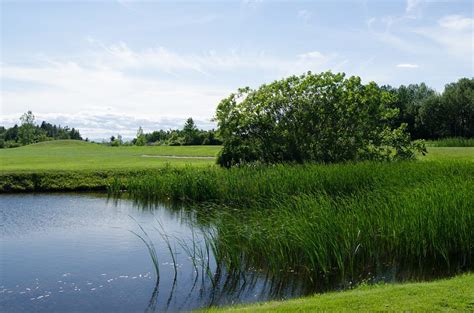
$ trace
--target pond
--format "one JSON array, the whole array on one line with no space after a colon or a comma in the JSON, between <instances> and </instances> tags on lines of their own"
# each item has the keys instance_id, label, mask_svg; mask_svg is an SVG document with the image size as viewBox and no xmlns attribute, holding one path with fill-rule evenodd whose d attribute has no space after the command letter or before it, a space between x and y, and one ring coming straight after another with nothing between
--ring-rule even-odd
<instances>
[{"instance_id":1,"label":"pond","mask_svg":"<svg viewBox=\"0 0 474 313\"><path fill-rule=\"evenodd\" d=\"M168 208L162 205L153 205L152 209L145 209L131 200L109 200L106 196L98 194L17 194L0 196L1 225L0 230L0 311L5 312L160 312L165 310L173 312L226 304L245 303L300 295L300 291L294 290L274 293L274 287L262 273L245 273L253 279L238 279L231 283L226 279L211 280L208 274L216 269L211 252L207 252L202 234L193 227L196 218L192 211L181 208ZM137 235L147 239L139 225L146 231L154 244L158 258L160 279L157 284L155 271L147 247ZM176 259L176 273L170 247Z\"/></svg>"},{"instance_id":2,"label":"pond","mask_svg":"<svg viewBox=\"0 0 474 313\"><path fill-rule=\"evenodd\" d=\"M229 208L212 206L208 208L201 206L197 209L186 206L125 199L112 199L103 194L62 193L58 194L22 194L0 195L0 312L172 312L185 311L217 305L225 305L288 298L331 290L349 288L362 282L421 280L447 276L466 270L466 258L457 258L459 264L453 261L449 267L424 260L424 264L404 265L393 263L379 263L376 268L368 266L351 276L325 275L308 276L289 269L284 271L259 268L250 261L253 253L258 256L258 251L246 249L237 242L222 241L223 232L229 229L228 217L239 212ZM224 242L243 255L231 261L241 264L238 271L226 271L226 258L216 262L214 254L221 255ZM216 210L224 215L224 219L211 218ZM238 227L247 223L237 215Z\"/></svg>"}]
</instances>

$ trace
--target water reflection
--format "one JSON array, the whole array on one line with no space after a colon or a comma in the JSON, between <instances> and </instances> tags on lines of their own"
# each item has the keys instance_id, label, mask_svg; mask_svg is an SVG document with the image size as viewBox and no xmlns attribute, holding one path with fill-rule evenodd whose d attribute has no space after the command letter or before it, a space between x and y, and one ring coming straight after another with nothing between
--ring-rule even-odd
<instances>
[{"instance_id":1,"label":"water reflection","mask_svg":"<svg viewBox=\"0 0 474 313\"><path fill-rule=\"evenodd\" d=\"M216 222L216 211L228 209L210 205L197 208L180 204L128 199L109 198L105 195L95 194L23 194L19 195L0 195L0 211L2 223L0 230L0 312L55 312L76 311L99 312L176 312L218 305L282 299L324 291L345 288L364 280L376 282L380 280L391 281L422 276L426 278L437 276L427 266L413 272L413 266L404 264L381 264L373 268L365 268L352 277L341 277L336 274L307 275L292 271L275 273L262 266L256 266L242 256L240 269L230 271L224 258L215 258L218 251L219 228ZM144 244L134 233L143 235L142 228L148 235L156 250L160 278L155 273L149 252ZM458 269L453 265L454 272Z\"/></svg>"},{"instance_id":2,"label":"water reflection","mask_svg":"<svg viewBox=\"0 0 474 313\"><path fill-rule=\"evenodd\" d=\"M273 298L272 288L276 290L264 273L257 271L236 274L226 272L224 265L216 263L208 236L212 231L212 209L195 209L172 204L142 203L128 199L109 199L105 195L79 194L22 194L18 195L0 195L0 210L2 221L0 232L0 312L55 312L76 311L99 312L139 312L180 311L216 305L251 302ZM155 245L160 269L160 280L157 284L152 263L145 245L131 231L140 233L139 224L146 230ZM168 245L158 231L164 233L169 240ZM162 223L162 228L158 225L156 219Z\"/></svg>"}]
</instances>

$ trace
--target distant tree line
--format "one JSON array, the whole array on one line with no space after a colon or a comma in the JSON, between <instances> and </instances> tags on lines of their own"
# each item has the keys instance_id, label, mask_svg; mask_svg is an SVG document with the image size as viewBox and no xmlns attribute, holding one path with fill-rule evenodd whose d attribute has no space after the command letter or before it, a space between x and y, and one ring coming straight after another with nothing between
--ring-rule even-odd
<instances>
[{"instance_id":1,"label":"distant tree line","mask_svg":"<svg viewBox=\"0 0 474 313\"><path fill-rule=\"evenodd\" d=\"M141 127L138 129L136 137L131 142L131 144L139 146L150 145L166 145L170 146L191 145L219 145L223 142L217 137L217 131L213 130L206 130L198 129L193 119L188 117L182 129L168 130L161 130L145 133ZM112 146L123 144L120 135L116 137L114 136L110 137Z\"/></svg>"},{"instance_id":2,"label":"distant tree line","mask_svg":"<svg viewBox=\"0 0 474 313\"><path fill-rule=\"evenodd\" d=\"M396 96L390 106L399 110L399 114L393 121L395 127L405 123L412 139L437 139L451 137L461 137L470 138L474 137L474 79L464 78L446 85L444 90L441 94L430 88L425 83L417 84L403 85L397 88L389 86L382 86L381 88Z\"/></svg>"},{"instance_id":3,"label":"distant tree line","mask_svg":"<svg viewBox=\"0 0 474 313\"><path fill-rule=\"evenodd\" d=\"M10 148L44 141L64 139L82 140L79 130L67 126L63 127L59 125L54 125L44 121L39 125L35 124L35 115L30 111L29 111L20 117L20 125L16 124L12 127L8 128L0 125L0 148Z\"/></svg>"}]
</instances>

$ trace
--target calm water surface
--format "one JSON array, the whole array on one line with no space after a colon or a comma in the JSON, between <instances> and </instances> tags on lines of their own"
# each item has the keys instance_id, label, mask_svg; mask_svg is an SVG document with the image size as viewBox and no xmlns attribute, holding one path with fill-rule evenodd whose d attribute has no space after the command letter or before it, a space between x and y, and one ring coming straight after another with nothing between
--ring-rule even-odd
<instances>
[{"instance_id":1,"label":"calm water surface","mask_svg":"<svg viewBox=\"0 0 474 313\"><path fill-rule=\"evenodd\" d=\"M206 275L194 267L189 254L184 251L177 238L192 238L191 226L194 215L184 210L171 210L159 205L145 211L130 200L112 201L101 195L81 194L19 194L15 195L0 195L0 312L140 312L183 311L215 305L258 301L274 298L265 279L254 273L252 283L242 282L230 286L223 281L214 287ZM134 219L140 223L153 239L160 263L160 280L158 285L151 260L145 245L132 231L141 233ZM161 221L177 259L178 271L176 279L171 254L164 240L154 228L158 225L155 219ZM194 232L195 242L202 247L202 238ZM210 256L210 268L214 266Z\"/></svg>"}]
</instances>

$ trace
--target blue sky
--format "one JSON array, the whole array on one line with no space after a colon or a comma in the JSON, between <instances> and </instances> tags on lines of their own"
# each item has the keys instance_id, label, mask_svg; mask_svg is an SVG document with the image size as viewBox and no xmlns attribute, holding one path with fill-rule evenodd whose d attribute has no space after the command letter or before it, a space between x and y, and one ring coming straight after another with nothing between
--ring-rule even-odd
<instances>
[{"instance_id":1,"label":"blue sky","mask_svg":"<svg viewBox=\"0 0 474 313\"><path fill-rule=\"evenodd\" d=\"M126 137L132 137L140 125L146 130L181 126L186 117L193 116L202 128L213 127L211 120L218 101L243 85L254 87L289 75L330 70L360 76L366 82L394 85L424 82L441 92L445 84L463 77L472 77L474 72L473 5L471 1L286 1L170 1L166 2L121 0L117 1L1 1L1 108L0 124L7 125L17 122L21 113L31 109L38 118L79 128L85 136L98 139L119 133Z\"/></svg>"}]
</instances>

